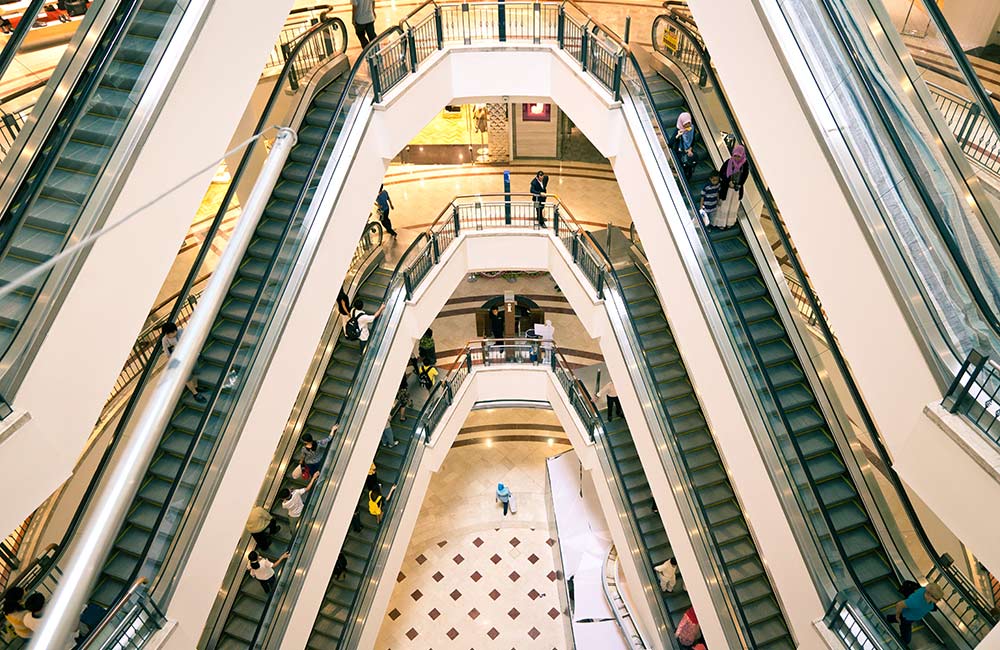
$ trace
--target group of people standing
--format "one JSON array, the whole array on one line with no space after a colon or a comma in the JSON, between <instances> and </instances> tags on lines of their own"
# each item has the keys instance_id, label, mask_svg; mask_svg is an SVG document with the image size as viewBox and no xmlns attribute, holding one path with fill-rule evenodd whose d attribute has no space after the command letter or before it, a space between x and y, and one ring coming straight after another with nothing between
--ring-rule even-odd
<instances>
[{"instance_id":1,"label":"group of people standing","mask_svg":"<svg viewBox=\"0 0 1000 650\"><path fill-rule=\"evenodd\" d=\"M745 184L749 177L749 167L745 146L738 144L733 147L731 155L718 169L710 174L707 184L703 186L699 200L699 211L709 229L726 229L736 225L739 201L743 198ZM692 181L698 158L695 148L695 131L692 118L689 112L682 112L678 117L675 131L671 139L673 151L686 181ZM737 200L731 202L727 201L731 189L735 192Z\"/></svg>"}]
</instances>

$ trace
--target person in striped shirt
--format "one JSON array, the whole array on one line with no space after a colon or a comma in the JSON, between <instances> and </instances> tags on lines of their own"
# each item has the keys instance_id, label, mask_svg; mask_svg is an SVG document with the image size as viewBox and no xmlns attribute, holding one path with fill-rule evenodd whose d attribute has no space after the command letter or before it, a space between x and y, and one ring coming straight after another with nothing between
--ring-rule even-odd
<instances>
[{"instance_id":1,"label":"person in striped shirt","mask_svg":"<svg viewBox=\"0 0 1000 650\"><path fill-rule=\"evenodd\" d=\"M699 208L703 216L708 222L709 228L719 228L723 226L716 217L719 206L719 195L721 187L721 179L718 173L712 173L709 178L709 182L703 187L701 194Z\"/></svg>"}]
</instances>

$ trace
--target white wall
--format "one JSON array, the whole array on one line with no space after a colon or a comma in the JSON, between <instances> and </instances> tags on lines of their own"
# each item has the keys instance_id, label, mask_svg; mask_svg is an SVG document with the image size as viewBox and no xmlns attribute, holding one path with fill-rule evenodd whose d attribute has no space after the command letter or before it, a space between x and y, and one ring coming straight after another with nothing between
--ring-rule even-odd
<instances>
[{"instance_id":1,"label":"white wall","mask_svg":"<svg viewBox=\"0 0 1000 650\"><path fill-rule=\"evenodd\" d=\"M935 507L935 514L956 531L978 525L985 537L1000 538L1000 521L963 520L961 501L942 503L939 484L952 481L965 488L963 502L974 487L994 478L984 474L982 462L996 467L1000 456L993 450L989 458L973 458L967 453L948 453L954 464L948 467L932 462L940 446L922 444L925 405L940 402L942 392L888 274L870 242L859 213L868 207L856 203L846 184L856 171L838 168L835 156L823 142L823 131L836 132L836 128L819 109L823 103L774 0L724 6L707 0L691 0L690 7L758 164L776 200L798 252L815 287L855 379L884 440L893 456L926 454L925 471L914 473L915 462L899 464L900 475L922 500ZM976 555L988 555L991 551L971 538L966 541ZM754 60L753 75L746 74L746 60ZM760 101L762 87L767 89L767 102ZM950 438L938 440L939 445L949 444ZM734 20L742 27L732 30Z\"/></svg>"},{"instance_id":2,"label":"white wall","mask_svg":"<svg viewBox=\"0 0 1000 650\"><path fill-rule=\"evenodd\" d=\"M0 531L11 531L69 476L170 267L214 173L214 167L147 210L135 220L100 240L89 254L12 402L30 413L33 421L0 444L0 455L5 470L0 477L0 490L19 496L0 507ZM215 0L160 112L109 215L111 224L223 154L291 5L291 0L280 0L249 12L239 0ZM159 68L156 74L169 76L173 71ZM199 20L193 12L184 19ZM171 47L186 47L185 43L172 43ZM38 463L24 463L24 459L38 459Z\"/></svg>"}]
</instances>

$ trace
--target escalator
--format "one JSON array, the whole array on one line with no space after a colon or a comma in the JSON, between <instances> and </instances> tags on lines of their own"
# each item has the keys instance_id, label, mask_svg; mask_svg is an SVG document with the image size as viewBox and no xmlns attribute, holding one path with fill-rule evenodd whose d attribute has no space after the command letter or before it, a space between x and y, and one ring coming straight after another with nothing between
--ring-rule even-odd
<instances>
[{"instance_id":1,"label":"escalator","mask_svg":"<svg viewBox=\"0 0 1000 650\"><path fill-rule=\"evenodd\" d=\"M835 128L824 128L823 144L831 150L844 175L877 253L901 294L920 297L906 300L907 314L926 348L931 370L941 387L947 386L970 351L977 350L1000 359L1000 213L978 174L990 174L994 184L1000 167L1000 115L961 51L935 2L913 1L911 9L934 20L937 34L952 40L941 53L951 58L959 73L948 79L937 78L932 71L917 67L881 2L825 1L782 5L776 19L786 22L808 74L803 83L819 87L826 105L817 107L820 121L832 121Z\"/></svg>"},{"instance_id":2,"label":"escalator","mask_svg":"<svg viewBox=\"0 0 1000 650\"><path fill-rule=\"evenodd\" d=\"M807 494L808 515L816 531L829 531L828 535L821 533L820 540L828 554L837 556L844 562L849 576L876 609L888 614L900 599L900 580L924 577L906 575L880 537L878 524L870 517L863 497L849 468L857 460L845 457L808 378L750 245L744 223L725 230L706 229L707 238L740 323L747 334L752 355L763 374L762 384L773 399L784 434L779 434L778 445L791 451L791 479L800 493ZM644 76L662 128L673 124L678 113L688 108L684 95L659 74L647 72ZM993 624L990 618L969 605L970 598L963 596L961 591L941 584L961 606L954 609L971 615L969 619L960 616L975 638L982 638ZM942 647L937 633L924 625L914 628L914 647ZM697 188L712 169L711 156L702 157L688 189ZM696 129L696 140L701 143L701 131ZM920 531L919 521L913 524Z\"/></svg>"},{"instance_id":3,"label":"escalator","mask_svg":"<svg viewBox=\"0 0 1000 650\"><path fill-rule=\"evenodd\" d=\"M343 75L315 94L300 129L298 142L292 150L262 216L247 252L197 361L194 373L201 383L214 386L208 403L200 403L188 392L181 398L163 435L147 473L92 592L91 602L105 608L112 606L139 574L155 576L218 440L217 435L233 406L240 382L240 366L234 362L238 354L248 359L260 341L261 323L267 314L258 313L265 288L286 278L296 255L288 244L288 231L301 223L302 213L296 213L300 194L309 199L315 187L304 188L311 164L320 157L320 147L329 126L336 134L343 124L343 111L336 123L330 124L348 79ZM330 137L324 155L328 156L338 138ZM252 326L254 333L246 337Z\"/></svg>"},{"instance_id":4,"label":"escalator","mask_svg":"<svg viewBox=\"0 0 1000 650\"><path fill-rule=\"evenodd\" d=\"M323 372L320 384L310 406L300 435L310 434L315 440L324 440L339 421L345 402L349 397L356 375L356 370L362 362L362 351L359 342L348 340L341 332ZM241 564L236 586L237 594L222 623L222 629L215 646L225 650L254 647L258 638L260 623L264 618L270 600L258 583ZM379 265L363 282L357 294L369 305L382 304L393 271ZM293 520L289 518L276 497L268 510L282 528L273 538L276 548L289 549L299 527L306 524L303 519ZM279 479L281 488L296 489L306 486L306 481L292 477L296 462L288 462L284 474ZM345 432L339 429L327 447L327 456L341 445ZM389 456L393 455L396 449L383 449ZM324 479L324 470L320 470L320 480ZM350 562L349 566L357 566L357 562Z\"/></svg>"},{"instance_id":5,"label":"escalator","mask_svg":"<svg viewBox=\"0 0 1000 650\"><path fill-rule=\"evenodd\" d=\"M695 489L695 496L709 527L711 542L723 559L726 577L735 595L741 616L755 648L794 648L795 644L784 621L784 617L708 426L652 284L637 264L617 265L616 273L636 332L641 342L643 356L654 379L656 392L666 410L683 457L684 470ZM633 515L642 527L643 540L650 558L662 562L669 551L659 516L652 513L650 495L630 433L624 418L608 422L609 440L633 509ZM665 600L674 625L683 614L686 596L673 592Z\"/></svg>"},{"instance_id":6,"label":"escalator","mask_svg":"<svg viewBox=\"0 0 1000 650\"><path fill-rule=\"evenodd\" d=\"M79 231L94 229L99 224L79 222L91 200L100 200L93 193L115 151L122 145L122 137L175 29L183 14L185 5L174 0L132 0L119 3L83 71L64 103L57 118L5 208L0 226L0 286L9 284L62 251L70 239L80 236ZM48 274L41 274L0 299L0 355L6 352L36 303Z\"/></svg>"},{"instance_id":7,"label":"escalator","mask_svg":"<svg viewBox=\"0 0 1000 650\"><path fill-rule=\"evenodd\" d=\"M900 600L900 581L868 515L803 371L741 228L709 231L711 244L722 265L722 271L737 298L737 307L746 320L753 341L765 363L765 371L778 392L779 404L791 428L794 446L802 456L802 467L817 488L821 507L825 510L852 573L857 576L859 584L877 608L887 612ZM662 125L675 124L678 113L689 110L683 94L658 74L650 73L645 77ZM704 180L713 169L697 128L695 139L699 144L699 161L690 187ZM919 626L914 632L918 644L926 629ZM821 517L820 513L812 512L810 516ZM631 307L633 297L627 295Z\"/></svg>"},{"instance_id":8,"label":"escalator","mask_svg":"<svg viewBox=\"0 0 1000 650\"><path fill-rule=\"evenodd\" d=\"M367 574L371 571L379 547L377 541L381 529L389 524L388 509L390 502L401 497L395 494L383 507L385 512L381 524L369 513L367 493L363 491L358 500L357 510L360 514L361 530L350 527L340 549L347 561L347 570L342 580L331 579L328 585L306 646L310 650L329 650L343 646L348 620L358 615L358 599ZM383 495L389 495L390 488L400 483L411 447L425 444L414 435L414 426L418 418L414 416L415 411L411 409L405 421L393 416L391 423L395 439L399 444L394 447L379 445L374 460Z\"/></svg>"},{"instance_id":9,"label":"escalator","mask_svg":"<svg viewBox=\"0 0 1000 650\"><path fill-rule=\"evenodd\" d=\"M183 391L116 540L90 600L106 610L137 581L129 576L155 576L199 482L242 387L240 369L251 366L273 309L285 286L305 235L304 221L310 198L322 173L322 160L328 160L344 118L332 120L334 110L346 114L348 76L345 72L346 31L340 18L327 18L289 45L283 72L273 79L274 88L256 126L259 131L281 118L274 107L298 102L309 107L300 124L300 137L286 161L198 359L194 373L198 377L199 399ZM161 347L157 342L145 363L132 394L76 507L56 554L12 582L26 591L51 594L61 579L65 551L78 534L114 466L118 451L142 400L161 366ZM252 144L243 156L167 320L174 321L197 283L212 271L209 257L242 180L248 189L257 179L251 158L256 152ZM364 236L360 248L370 247L370 239Z\"/></svg>"}]
</instances>

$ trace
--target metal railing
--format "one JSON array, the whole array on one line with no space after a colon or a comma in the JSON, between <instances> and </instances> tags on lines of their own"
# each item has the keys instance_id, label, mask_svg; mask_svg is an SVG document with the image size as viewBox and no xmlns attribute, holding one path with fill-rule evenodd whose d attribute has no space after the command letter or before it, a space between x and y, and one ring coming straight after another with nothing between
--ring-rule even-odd
<instances>
[{"instance_id":1,"label":"metal railing","mask_svg":"<svg viewBox=\"0 0 1000 650\"><path fill-rule=\"evenodd\" d=\"M138 579L95 628L89 631L86 640L76 646L82 650L102 648L117 650L137 650L145 645L166 621L166 617L152 599L149 592L148 578L143 577Z\"/></svg>"},{"instance_id":2,"label":"metal railing","mask_svg":"<svg viewBox=\"0 0 1000 650\"><path fill-rule=\"evenodd\" d=\"M20 567L20 561L17 554L34 514L27 517L22 523L0 543L0 590L5 588L12 572Z\"/></svg>"},{"instance_id":3,"label":"metal railing","mask_svg":"<svg viewBox=\"0 0 1000 650\"><path fill-rule=\"evenodd\" d=\"M939 563L933 566L925 576L928 582L937 584L942 589L943 595L942 602L981 640L989 633L996 618L987 621L980 612L997 613L994 607L976 587L971 580L954 565L953 557L946 553L940 556Z\"/></svg>"},{"instance_id":4,"label":"metal railing","mask_svg":"<svg viewBox=\"0 0 1000 650\"><path fill-rule=\"evenodd\" d=\"M370 49L366 55L374 88L375 102L381 102L385 93L395 87L435 51L444 49L445 45L502 42L529 43L555 43L580 63L581 69L587 72L616 98L620 98L621 77L625 46L618 36L596 21L571 0L563 2L511 2L439 3L429 0L409 14L400 24L400 32Z\"/></svg>"},{"instance_id":5,"label":"metal railing","mask_svg":"<svg viewBox=\"0 0 1000 650\"><path fill-rule=\"evenodd\" d=\"M638 627L631 612L625 597L618 583L618 555L616 547L612 544L608 551L605 559L603 588L607 602L612 611L628 647L634 650L646 650L649 646L643 641Z\"/></svg>"},{"instance_id":6,"label":"metal railing","mask_svg":"<svg viewBox=\"0 0 1000 650\"><path fill-rule=\"evenodd\" d=\"M966 156L995 174L1000 174L1000 136L983 114L979 103L927 80L924 80L937 106Z\"/></svg>"},{"instance_id":7,"label":"metal railing","mask_svg":"<svg viewBox=\"0 0 1000 650\"><path fill-rule=\"evenodd\" d=\"M880 612L873 610L868 602L852 591L838 593L827 609L824 619L827 626L843 643L847 650L902 650L903 646L893 631L885 622Z\"/></svg>"},{"instance_id":8,"label":"metal railing","mask_svg":"<svg viewBox=\"0 0 1000 650\"><path fill-rule=\"evenodd\" d=\"M316 25L327 19L331 9L331 5L317 5L293 9L289 14L281 31L268 57L262 75L278 74L289 59L289 55L298 39ZM322 49L318 49L317 54L322 53Z\"/></svg>"},{"instance_id":9,"label":"metal railing","mask_svg":"<svg viewBox=\"0 0 1000 650\"><path fill-rule=\"evenodd\" d=\"M966 358L941 403L949 412L963 416L978 429L996 446L1000 446L1000 388L1000 369L991 359L973 349Z\"/></svg>"}]
</instances>

